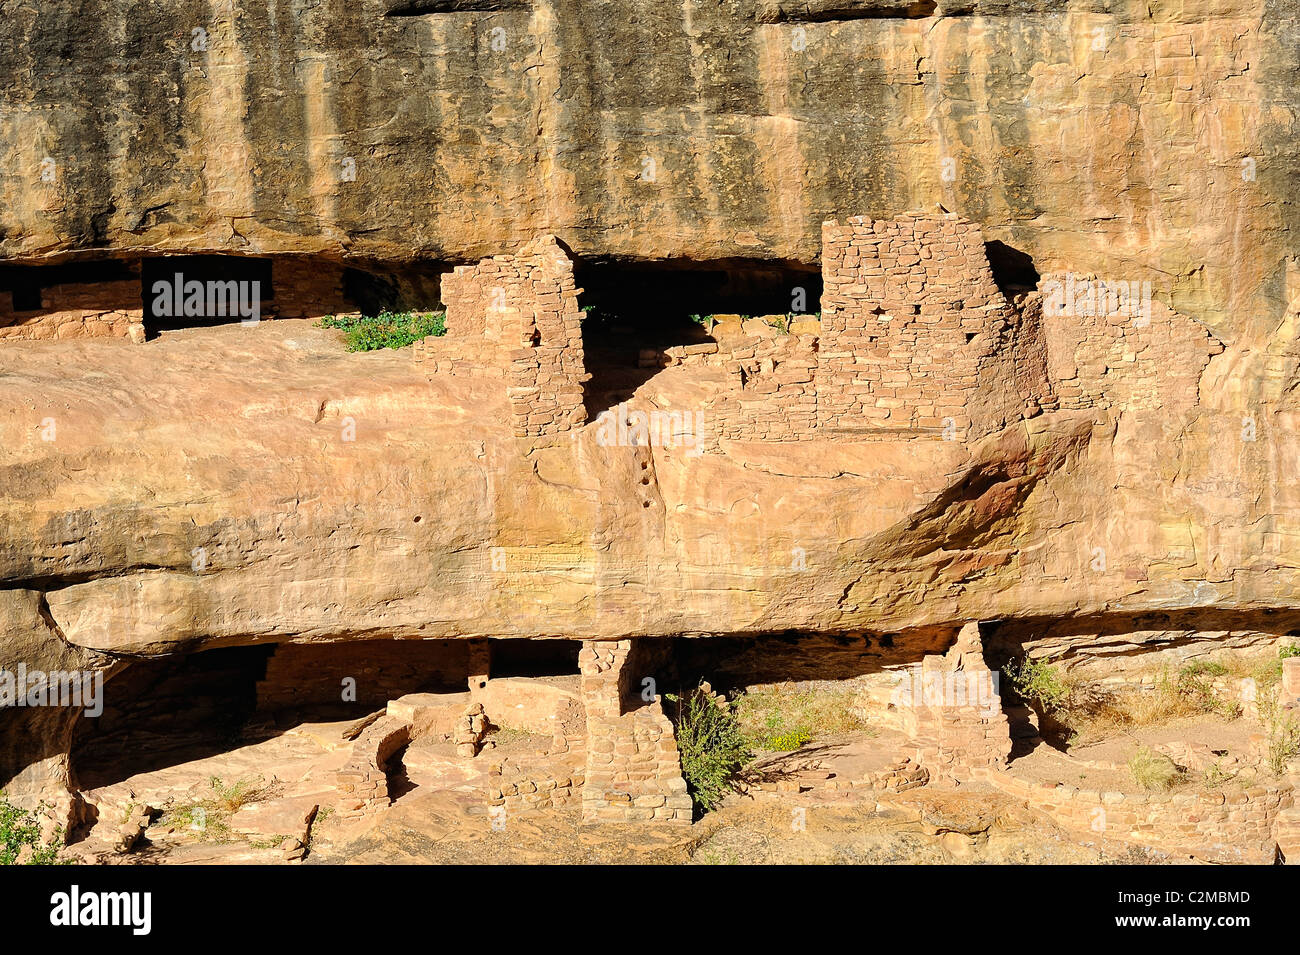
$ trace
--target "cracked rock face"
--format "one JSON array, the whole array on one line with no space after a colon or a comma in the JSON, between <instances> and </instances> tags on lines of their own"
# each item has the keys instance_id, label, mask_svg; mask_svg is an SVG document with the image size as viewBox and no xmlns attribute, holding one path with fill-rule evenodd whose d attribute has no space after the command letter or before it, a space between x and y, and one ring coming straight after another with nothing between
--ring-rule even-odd
<instances>
[{"instance_id":1,"label":"cracked rock face","mask_svg":"<svg viewBox=\"0 0 1300 955\"><path fill-rule=\"evenodd\" d=\"M557 232L580 257L817 263L823 219L943 206L980 223L986 237L1032 257L1036 269L1152 283L1155 294L1222 342L1175 403L1163 408L1054 411L1019 421L977 442L723 442L718 454L605 447L592 427L521 451L499 380L428 373L403 352L345 356L332 334L295 321L171 335L142 349L125 340L0 347L0 666L109 670L121 659L287 639L636 636L926 630L1000 618L1068 653L1099 641L1117 657L1161 634L1277 634L1298 626L1300 493L1295 483L1300 266L1296 251L1300 25L1287 0L907 0L706 3L447 0L276 5L178 3L145 10L112 3L17 0L0 23L0 262L34 263L71 255L217 251L464 261L517 248L540 232ZM0 730L0 779L20 791L67 783L67 714L29 710ZM696 367L668 367L636 392L643 407L695 408L722 383Z\"/></svg>"},{"instance_id":2,"label":"cracked rock face","mask_svg":"<svg viewBox=\"0 0 1300 955\"><path fill-rule=\"evenodd\" d=\"M878 216L942 205L981 223L987 237L1030 255L1040 272L1070 270L1154 283L1155 295L1229 339L1269 332L1296 290L1286 271L1296 252L1300 25L1291 0L739 0L724 2L518 0L365 0L355 3L172 3L146 10L118 3L15 0L0 26L0 259L36 261L68 252L147 251L313 252L466 261L517 247L540 231L561 234L577 253L635 260L748 258L816 263L821 220L857 211Z\"/></svg>"},{"instance_id":3,"label":"cracked rock face","mask_svg":"<svg viewBox=\"0 0 1300 955\"><path fill-rule=\"evenodd\" d=\"M1249 408L1231 370L1262 367L1259 358L1233 347L1210 360L1198 404L1179 411L1061 411L1038 415L977 442L916 441L722 442L717 453L697 455L688 446L620 447L600 443L596 424L534 447L514 438L499 378L428 373L407 351L344 354L333 333L296 320L175 333L142 348L127 341L26 342L0 353L0 459L6 479L0 505L0 598L7 623L0 666L105 667L126 658L287 639L633 636L956 629L971 619L1025 621L1017 640L1070 648L1098 641L1121 650L1142 637L1095 637L1132 631L1283 631L1297 624L1296 486L1288 477L1300 450L1285 396L1296 373L1279 357L1259 379L1258 430L1244 442L1240 425ZM65 775L67 723L46 709L5 723L7 774L28 768L45 783ZM639 407L697 406L721 373L681 364L650 377L630 401ZM30 734L38 735L52 762L33 765ZM1072 618L1080 624L1040 628L1034 622Z\"/></svg>"}]
</instances>

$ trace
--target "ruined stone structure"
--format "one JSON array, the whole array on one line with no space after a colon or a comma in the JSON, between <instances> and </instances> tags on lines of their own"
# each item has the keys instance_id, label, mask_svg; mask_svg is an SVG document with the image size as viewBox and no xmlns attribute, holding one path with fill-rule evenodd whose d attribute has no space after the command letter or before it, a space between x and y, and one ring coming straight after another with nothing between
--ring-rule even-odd
<instances>
[{"instance_id":1,"label":"ruined stone structure","mask_svg":"<svg viewBox=\"0 0 1300 955\"><path fill-rule=\"evenodd\" d=\"M454 362L483 351L503 364L511 406L512 426L517 437L539 437L567 431L586 422L582 385L585 378L580 313L571 259L553 236L542 236L512 255L499 255L473 266L460 266L443 279L442 298L447 311L446 325L450 351L444 360Z\"/></svg>"},{"instance_id":2,"label":"ruined stone structure","mask_svg":"<svg viewBox=\"0 0 1300 955\"><path fill-rule=\"evenodd\" d=\"M1049 396L1040 354L1024 354L1026 342L1017 334L1018 316L994 283L979 226L954 214L939 216L907 216L885 222L852 217L844 226L835 221L823 224L823 267L822 333L819 345L818 424L821 428L856 430L870 427L899 432L948 429L981 434L994 430L1026 408L1040 406Z\"/></svg>"},{"instance_id":3,"label":"ruined stone structure","mask_svg":"<svg viewBox=\"0 0 1300 955\"><path fill-rule=\"evenodd\" d=\"M129 337L137 341L144 341L140 280L125 279L119 281L58 285L39 289L39 302L30 303L38 307L17 309L12 295L0 294L0 342L17 339L36 340L111 337Z\"/></svg>"},{"instance_id":4,"label":"ruined stone structure","mask_svg":"<svg viewBox=\"0 0 1300 955\"><path fill-rule=\"evenodd\" d=\"M364 729L354 744L348 760L335 776L340 798L337 807L341 816L359 816L373 814L390 805L387 771L391 757L411 740L409 724L386 714Z\"/></svg>"},{"instance_id":5,"label":"ruined stone structure","mask_svg":"<svg viewBox=\"0 0 1300 955\"><path fill-rule=\"evenodd\" d=\"M1224 346L1209 330L1158 301L1148 299L1137 307L1107 311L1105 307L1082 303L1070 293L1069 285L1089 283L1069 277L1067 285L1048 278L1043 284L1044 296L1034 307L1041 310L1051 374L1062 409L1100 409L1123 408L1148 411L1183 410L1195 406L1200 378L1211 357L1224 351Z\"/></svg>"},{"instance_id":6,"label":"ruined stone structure","mask_svg":"<svg viewBox=\"0 0 1300 955\"><path fill-rule=\"evenodd\" d=\"M113 261L114 270L130 277L103 279L95 276L95 262L88 263L89 275L78 278L79 262L53 268L62 272L54 284L40 284L48 280L39 266L16 270L8 284L26 288L25 298L16 290L0 291L0 342L22 340L67 340L89 338L128 338L137 343L146 341L147 319L144 303L155 299L153 287L141 277L146 262L166 264L175 260L168 258L144 259L140 257ZM357 312L358 304L349 298L346 276L349 270L343 263L306 256L280 256L266 263L273 288L261 288L258 320L281 318L315 318ZM239 257L221 257L222 262L239 264ZM226 320L236 323L241 317L228 312ZM186 324L183 316L176 324ZM184 274L184 266L176 267Z\"/></svg>"},{"instance_id":7,"label":"ruined stone structure","mask_svg":"<svg viewBox=\"0 0 1300 955\"><path fill-rule=\"evenodd\" d=\"M818 423L819 390L824 380L818 354L819 323L805 319L797 333L793 328L787 331L754 322L749 323L755 335L722 340L711 359L722 364L728 375L728 389L713 402L708 415L714 419L711 430L724 439L785 441L810 439L815 436ZM689 358L691 354L683 348L683 356Z\"/></svg>"},{"instance_id":8,"label":"ruined stone structure","mask_svg":"<svg viewBox=\"0 0 1300 955\"><path fill-rule=\"evenodd\" d=\"M822 265L824 290L819 317L798 318L783 328L779 320L746 323L741 335L721 334L716 351L690 345L670 350L669 362L694 361L726 369L729 388L712 403L713 430L719 437L741 440L886 440L930 436L963 441L995 431L1006 423L1056 408L1037 309L1013 307L994 283L979 226L954 214L905 216L877 222L860 217L824 224Z\"/></svg>"},{"instance_id":9,"label":"ruined stone structure","mask_svg":"<svg viewBox=\"0 0 1300 955\"><path fill-rule=\"evenodd\" d=\"M580 654L583 699L585 703L588 735L586 781L582 797L583 819L589 822L653 821L690 824L692 805L682 776L672 723L665 716L658 696L646 702L637 695L642 688L631 684L636 672L628 663L634 649L631 640L589 641Z\"/></svg>"},{"instance_id":10,"label":"ruined stone structure","mask_svg":"<svg viewBox=\"0 0 1300 955\"><path fill-rule=\"evenodd\" d=\"M961 782L980 777L987 770L1004 768L1012 747L1007 717L1003 710L995 675L984 661L978 623L964 626L952 647L943 655L926 655L904 684L900 700L904 731L916 746L915 761L928 770L931 778L948 782Z\"/></svg>"}]
</instances>

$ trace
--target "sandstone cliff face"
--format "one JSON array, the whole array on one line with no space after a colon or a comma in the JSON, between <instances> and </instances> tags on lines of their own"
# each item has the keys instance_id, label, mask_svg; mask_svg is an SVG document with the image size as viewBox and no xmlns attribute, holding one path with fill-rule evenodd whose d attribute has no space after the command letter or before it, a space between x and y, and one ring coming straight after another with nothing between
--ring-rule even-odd
<instances>
[{"instance_id":1,"label":"sandstone cliff face","mask_svg":"<svg viewBox=\"0 0 1300 955\"><path fill-rule=\"evenodd\" d=\"M1107 3L855 0L716 4L342 0L285 6L170 5L141 18L121 5L6 5L0 46L0 258L25 264L63 257L199 251L461 261L517 249L541 231L556 232L580 257L818 264L824 218L946 206L1049 271L1153 283L1160 339L1129 330L1108 338L1050 321L1039 298L1019 302L996 342L973 335L981 359L1028 354L1033 375L988 364L962 391L987 427L961 441L797 434L811 416L784 415L794 440L745 439L749 416L709 447L609 443L596 423L555 434L549 407L517 437L515 398L468 347L446 369L402 353L343 355L332 334L297 321L172 334L141 347L124 340L7 343L0 351L0 668L109 668L128 658L258 642L485 637L603 638L800 632L922 635L925 650L970 620L1010 620L1002 636L1074 651L1102 633L1119 653L1140 633L1282 633L1300 626L1300 494L1295 485L1300 269L1296 254L1298 19L1281 1ZM2 726L0 782L21 770L30 790L66 781L70 716L29 710ZM680 414L723 408L736 393L728 365L677 363L628 389L636 407ZM571 283L562 288L561 326L574 314ZM621 399L588 392L595 411ZM920 428L943 418L901 414Z\"/></svg>"},{"instance_id":2,"label":"sandstone cliff face","mask_svg":"<svg viewBox=\"0 0 1300 955\"><path fill-rule=\"evenodd\" d=\"M1289 0L843 0L808 2L390 0L262 5L225 0L141 8L116 3L12 0L0 28L0 258L32 262L71 252L206 250L246 253L295 251L464 261L514 248L541 231L557 232L580 254L639 259L755 259L816 263L821 220L846 212L884 215L941 204L982 224L986 235L1032 256L1040 272L1065 269L1153 282L1157 296L1231 339L1270 333L1295 293L1300 22Z\"/></svg>"}]
</instances>

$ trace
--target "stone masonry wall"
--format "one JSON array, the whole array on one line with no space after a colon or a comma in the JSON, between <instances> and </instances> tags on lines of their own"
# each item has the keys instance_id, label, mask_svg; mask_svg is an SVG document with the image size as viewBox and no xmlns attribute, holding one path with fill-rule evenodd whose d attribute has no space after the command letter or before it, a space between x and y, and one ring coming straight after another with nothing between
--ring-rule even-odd
<instances>
[{"instance_id":1,"label":"stone masonry wall","mask_svg":"<svg viewBox=\"0 0 1300 955\"><path fill-rule=\"evenodd\" d=\"M460 266L443 278L442 297L446 310L446 348L464 356L480 345L487 363L504 368L515 436L536 437L568 431L586 422L582 385L586 378L581 331L582 314L576 300L581 291L574 283L572 261L553 235L536 238L516 254L495 256L472 266ZM445 347L438 341L435 351Z\"/></svg>"},{"instance_id":2,"label":"stone masonry wall","mask_svg":"<svg viewBox=\"0 0 1300 955\"><path fill-rule=\"evenodd\" d=\"M118 281L68 284L46 287L41 290L41 309L33 311L13 311L11 295L0 293L0 339L38 340L110 337L131 338L138 341L144 341L142 298L139 279Z\"/></svg>"},{"instance_id":3,"label":"stone masonry wall","mask_svg":"<svg viewBox=\"0 0 1300 955\"><path fill-rule=\"evenodd\" d=\"M403 721L392 716L385 715L367 727L355 741L346 763L334 775L339 798L337 806L339 816L351 818L374 814L391 804L386 771L388 760L410 740L410 726Z\"/></svg>"},{"instance_id":4,"label":"stone masonry wall","mask_svg":"<svg viewBox=\"0 0 1300 955\"><path fill-rule=\"evenodd\" d=\"M1013 330L1020 318L995 285L978 225L953 214L938 216L911 215L881 222L859 217L823 223L823 292L818 375L818 427L831 429L911 431L946 428L981 433L1002 426L997 414L1018 416L1020 408L1037 406L1047 399L1045 371L1035 371L1032 355L1018 369ZM972 400L980 390L1005 392L1001 410L982 401L982 421L972 416Z\"/></svg>"},{"instance_id":5,"label":"stone masonry wall","mask_svg":"<svg viewBox=\"0 0 1300 955\"><path fill-rule=\"evenodd\" d=\"M805 322L805 334L793 334L765 326L755 329L759 334L738 336L731 340L726 368L730 376L730 390L722 394L711 410L719 437L736 440L800 440L814 437L817 421L818 398L817 369L817 335L807 326L815 326L815 322Z\"/></svg>"},{"instance_id":6,"label":"stone masonry wall","mask_svg":"<svg viewBox=\"0 0 1300 955\"><path fill-rule=\"evenodd\" d=\"M1121 839L1167 851L1187 851L1224 863L1273 864L1279 843L1292 847L1289 823L1294 796L1289 786L1257 786L1241 790L1212 793L1127 793L1084 790L1064 784L1047 783L1022 778L995 769L983 777L1007 794L1026 801L1030 807L1048 814L1056 824L1075 832Z\"/></svg>"},{"instance_id":7,"label":"stone masonry wall","mask_svg":"<svg viewBox=\"0 0 1300 955\"><path fill-rule=\"evenodd\" d=\"M950 782L962 782L987 770L1005 768L1011 749L1010 728L1002 707L992 671L985 665L978 623L965 625L953 646L943 655L928 655L900 688L897 698L904 731L916 746L916 762L928 769L933 779Z\"/></svg>"},{"instance_id":8,"label":"stone masonry wall","mask_svg":"<svg viewBox=\"0 0 1300 955\"><path fill-rule=\"evenodd\" d=\"M1157 301L1147 300L1141 313L1109 308L1076 289L1093 284L1091 279L1060 281L1045 277L1043 284L1043 326L1048 345L1049 367L1062 408L1173 411L1190 409L1198 402L1200 377L1211 357L1225 348L1206 328Z\"/></svg>"},{"instance_id":9,"label":"stone masonry wall","mask_svg":"<svg viewBox=\"0 0 1300 955\"><path fill-rule=\"evenodd\" d=\"M390 640L345 642L334 644L280 644L268 661L264 677L256 686L258 708L268 710L322 704L339 704L342 699L342 680L354 678L358 710L383 706L390 700L426 686L463 686L468 659L466 641L440 641Z\"/></svg>"},{"instance_id":10,"label":"stone masonry wall","mask_svg":"<svg viewBox=\"0 0 1300 955\"><path fill-rule=\"evenodd\" d=\"M1047 348L1037 310L1018 309L1006 300L996 285L978 226L957 216L912 215L876 222L861 217L824 223L822 315L797 318L784 327L785 317L718 323L713 333L717 343L679 346L641 357L645 364L700 364L724 369L727 384L706 410L716 437L735 440L791 441L850 434L855 441L931 436L957 440L977 437L1056 405L1047 375Z\"/></svg>"},{"instance_id":11,"label":"stone masonry wall","mask_svg":"<svg viewBox=\"0 0 1300 955\"><path fill-rule=\"evenodd\" d=\"M663 711L659 698L644 704L633 694L634 667L627 666L633 650L631 640L586 641L579 657L588 736L585 781L582 796L583 822L617 822L650 821L690 824L693 808L681 772L673 726Z\"/></svg>"}]
</instances>

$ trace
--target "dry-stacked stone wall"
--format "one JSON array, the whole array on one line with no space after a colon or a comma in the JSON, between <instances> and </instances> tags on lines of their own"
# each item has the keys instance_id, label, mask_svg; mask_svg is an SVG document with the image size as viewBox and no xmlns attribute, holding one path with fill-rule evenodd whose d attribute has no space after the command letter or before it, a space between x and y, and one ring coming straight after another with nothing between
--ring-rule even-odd
<instances>
[{"instance_id":1,"label":"dry-stacked stone wall","mask_svg":"<svg viewBox=\"0 0 1300 955\"><path fill-rule=\"evenodd\" d=\"M579 290L574 283L572 261L555 237L547 235L528 244L515 254L492 257L472 266L460 266L443 278L442 297L446 310L446 337L434 346L434 352L446 352L451 360L469 358L477 351L503 371L510 400L514 434L519 437L539 437L568 431L586 422L582 385L586 378L581 330L582 313L578 305Z\"/></svg>"},{"instance_id":2,"label":"dry-stacked stone wall","mask_svg":"<svg viewBox=\"0 0 1300 955\"><path fill-rule=\"evenodd\" d=\"M902 728L915 745L915 761L928 770L933 780L961 783L986 771L1005 768L1012 747L1009 723L1002 707L995 674L985 665L978 623L964 626L953 646L943 655L927 655L900 686L895 700L902 715Z\"/></svg>"},{"instance_id":3,"label":"dry-stacked stone wall","mask_svg":"<svg viewBox=\"0 0 1300 955\"><path fill-rule=\"evenodd\" d=\"M0 339L43 340L110 337L131 338L138 341L144 341L143 313L140 280L129 280L58 285L41 289L39 310L15 311L11 295L0 293Z\"/></svg>"},{"instance_id":4,"label":"dry-stacked stone wall","mask_svg":"<svg viewBox=\"0 0 1300 955\"><path fill-rule=\"evenodd\" d=\"M466 670L467 648L464 641L440 641L390 640L345 642L334 644L280 644L268 660L264 676L256 687L258 708L266 710L341 703L344 680L350 680L358 709L382 707L390 700L426 686L450 687L463 682Z\"/></svg>"},{"instance_id":5,"label":"dry-stacked stone wall","mask_svg":"<svg viewBox=\"0 0 1300 955\"><path fill-rule=\"evenodd\" d=\"M410 740L410 725L403 720L393 716L385 715L364 729L355 741L346 763L335 775L336 787L340 797L337 806L339 817L358 817L379 812L390 804L387 776L388 761Z\"/></svg>"},{"instance_id":6,"label":"dry-stacked stone wall","mask_svg":"<svg viewBox=\"0 0 1300 955\"><path fill-rule=\"evenodd\" d=\"M588 737L582 806L583 822L622 822L651 821L690 824L693 807L682 774L674 730L657 697L647 702L633 696L631 683L636 672L628 664L633 649L631 640L586 641L579 657Z\"/></svg>"},{"instance_id":7,"label":"dry-stacked stone wall","mask_svg":"<svg viewBox=\"0 0 1300 955\"><path fill-rule=\"evenodd\" d=\"M1001 770L991 770L982 777L1011 796L1024 800L1030 807L1048 814L1057 824L1072 831L1120 839L1167 851L1184 851L1210 857L1212 861L1263 864L1274 863L1279 844L1295 852L1300 846L1294 839L1290 810L1295 799L1288 785L1257 786L1246 789L1193 793L1128 793L1085 790L1067 785L1029 780Z\"/></svg>"},{"instance_id":8,"label":"dry-stacked stone wall","mask_svg":"<svg viewBox=\"0 0 1300 955\"><path fill-rule=\"evenodd\" d=\"M724 322L715 327L716 348L708 344L681 346L641 357L644 364L698 364L725 369L726 385L708 409L712 430L722 439L781 441L820 439L882 440L922 437L967 440L1057 405L1047 378L1046 346L1037 311L1020 309L1007 301L994 280L979 227L966 219L949 215L910 215L878 222L861 217L823 223L823 292L821 316L768 317L739 323Z\"/></svg>"},{"instance_id":9,"label":"dry-stacked stone wall","mask_svg":"<svg viewBox=\"0 0 1300 955\"><path fill-rule=\"evenodd\" d=\"M988 431L1025 407L1041 406L1047 395L1045 373L1036 373L1032 355L1020 356L1014 347L1019 316L994 283L979 226L954 214L938 216L911 215L880 222L861 217L823 223L823 290L818 375L818 426L824 429L951 432ZM985 401L975 415L976 396L979 391L1002 394L1006 408L990 408Z\"/></svg>"},{"instance_id":10,"label":"dry-stacked stone wall","mask_svg":"<svg viewBox=\"0 0 1300 955\"><path fill-rule=\"evenodd\" d=\"M1069 277L1065 279L1045 278L1042 284L1042 325L1048 342L1049 368L1062 409L1185 411L1197 404L1200 378L1209 360L1225 348L1204 326L1161 303L1138 295L1126 300L1126 308L1116 302L1106 303L1108 287L1098 279ZM1079 288L1091 289L1091 294L1080 293Z\"/></svg>"}]
</instances>

